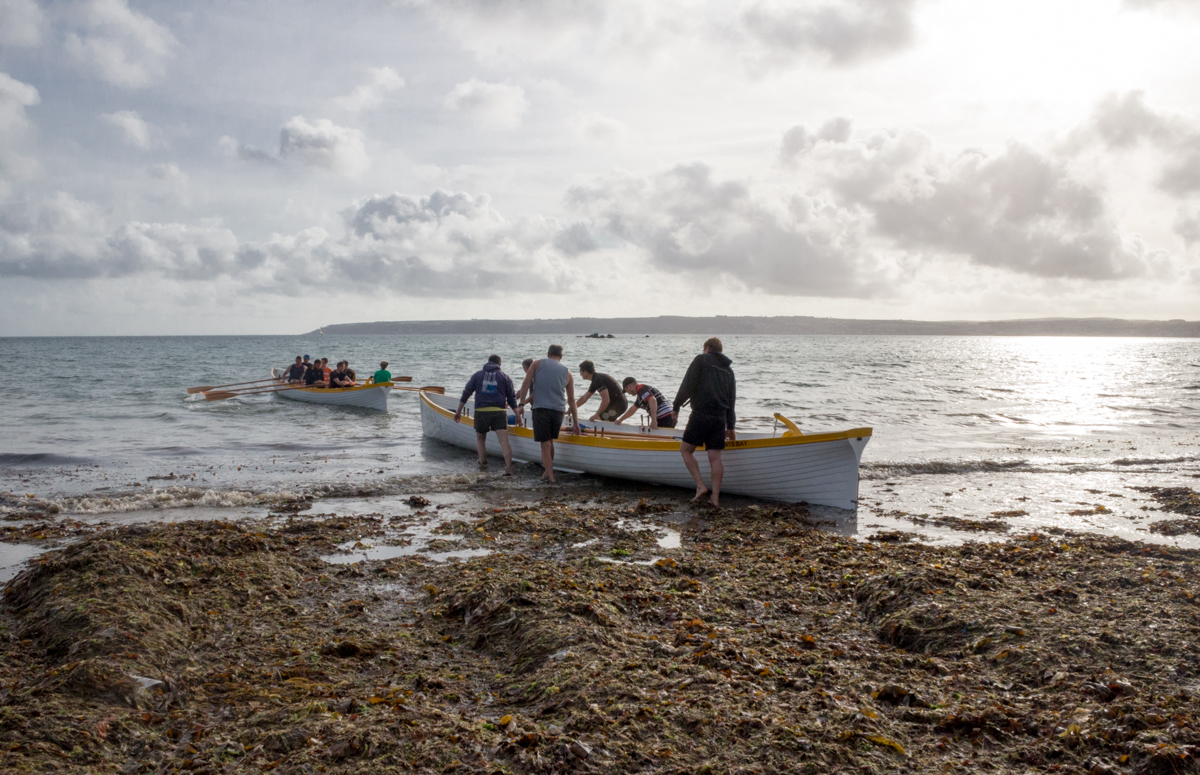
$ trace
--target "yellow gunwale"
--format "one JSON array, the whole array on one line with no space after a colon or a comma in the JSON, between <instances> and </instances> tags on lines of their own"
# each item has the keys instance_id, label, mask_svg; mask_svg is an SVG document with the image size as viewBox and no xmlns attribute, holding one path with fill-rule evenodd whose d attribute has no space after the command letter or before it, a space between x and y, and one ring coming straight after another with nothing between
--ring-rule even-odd
<instances>
[{"instance_id":1,"label":"yellow gunwale","mask_svg":"<svg viewBox=\"0 0 1200 775\"><path fill-rule=\"evenodd\" d=\"M864 438L872 435L872 428L857 428L842 432L810 434L800 436L742 440L727 442L726 451L733 451L826 442ZM680 442L676 440L651 441L652 436L648 433L646 441L600 436L569 435L562 435L556 440L560 443L615 449L677 451L680 447ZM448 410L429 399L425 391L420 391L421 400L443 417L453 420L454 412ZM532 429L513 426L508 428L508 432L519 437L533 438ZM460 417L459 424L473 425L472 418Z\"/></svg>"}]
</instances>

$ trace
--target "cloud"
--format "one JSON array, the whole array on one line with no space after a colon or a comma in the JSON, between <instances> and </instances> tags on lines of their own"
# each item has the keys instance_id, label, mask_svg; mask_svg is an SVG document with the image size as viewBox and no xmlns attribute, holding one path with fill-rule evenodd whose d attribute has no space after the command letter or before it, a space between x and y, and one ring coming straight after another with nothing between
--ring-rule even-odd
<instances>
[{"instance_id":1,"label":"cloud","mask_svg":"<svg viewBox=\"0 0 1200 775\"><path fill-rule=\"evenodd\" d=\"M487 196L437 191L428 196L380 195L361 200L343 212L345 234L338 238L316 227L258 242L240 242L231 231L219 225L129 222L112 229L99 208L64 194L38 204L0 208L0 276L55 280L151 276L180 281L235 280L244 291L254 293L300 294L317 287L323 290L391 291L398 294L447 298L490 297L509 290L531 293L577 290L581 275L560 245L580 239L579 229L562 229L556 220L537 216L509 220L493 209ZM174 165L152 168L150 174L182 175Z\"/></svg>"},{"instance_id":2,"label":"cloud","mask_svg":"<svg viewBox=\"0 0 1200 775\"><path fill-rule=\"evenodd\" d=\"M1073 134L1068 144L1075 151L1093 138L1109 149L1126 149L1145 141L1155 147L1165 158L1158 185L1161 190L1175 197L1184 198L1200 191L1200 126L1179 116L1157 112L1146 105L1144 92L1132 91L1124 95L1112 94L1103 99L1097 106L1090 120Z\"/></svg>"},{"instance_id":3,"label":"cloud","mask_svg":"<svg viewBox=\"0 0 1200 775\"><path fill-rule=\"evenodd\" d=\"M598 145L611 145L624 139L628 134L628 128L620 121L594 112L578 112L568 120L568 125L577 138L585 142Z\"/></svg>"},{"instance_id":4,"label":"cloud","mask_svg":"<svg viewBox=\"0 0 1200 775\"><path fill-rule=\"evenodd\" d=\"M126 110L100 116L104 121L120 131L124 141L131 146L145 150L153 146L155 142L156 128L142 119L137 111Z\"/></svg>"},{"instance_id":5,"label":"cloud","mask_svg":"<svg viewBox=\"0 0 1200 775\"><path fill-rule=\"evenodd\" d=\"M886 273L859 243L859 219L829 203L801 195L752 191L745 182L715 180L711 168L702 163L682 164L648 177L616 176L570 190L567 202L592 217L595 227L638 250L658 270L712 282L730 279L748 288L771 293L810 296L863 297L878 291L887 280Z\"/></svg>"},{"instance_id":6,"label":"cloud","mask_svg":"<svg viewBox=\"0 0 1200 775\"><path fill-rule=\"evenodd\" d=\"M1101 280L1148 275L1158 259L1136 241L1122 239L1107 208L1102 188L1075 180L1061 162L1013 142L1001 154L991 156L975 150L949 156L937 153L929 136L911 129L875 133L863 139L816 147L804 163L816 168L844 206L860 208L871 216L876 232L903 250L959 255L972 263L1038 277Z\"/></svg>"},{"instance_id":7,"label":"cloud","mask_svg":"<svg viewBox=\"0 0 1200 775\"><path fill-rule=\"evenodd\" d=\"M405 86L405 80L391 67L370 68L368 81L358 86L349 94L335 99L334 103L340 108L349 112L358 112L374 109L381 105L386 95Z\"/></svg>"},{"instance_id":8,"label":"cloud","mask_svg":"<svg viewBox=\"0 0 1200 775\"><path fill-rule=\"evenodd\" d=\"M479 128L494 130L510 130L520 126L523 116L529 105L523 89L518 86L500 83L491 83L474 78L468 81L457 84L445 98L444 107L448 110L462 112Z\"/></svg>"},{"instance_id":9,"label":"cloud","mask_svg":"<svg viewBox=\"0 0 1200 775\"><path fill-rule=\"evenodd\" d=\"M129 8L126 0L82 0L67 6L63 16L71 29L65 37L65 50L87 71L114 85L129 88L145 87L158 81L165 75L167 61L173 56L177 41L167 27Z\"/></svg>"},{"instance_id":10,"label":"cloud","mask_svg":"<svg viewBox=\"0 0 1200 775\"><path fill-rule=\"evenodd\" d=\"M188 204L188 188L189 176L174 163L161 163L150 166L147 170L147 175L154 181L157 193L168 195L184 204Z\"/></svg>"},{"instance_id":11,"label":"cloud","mask_svg":"<svg viewBox=\"0 0 1200 775\"><path fill-rule=\"evenodd\" d=\"M0 0L0 45L19 47L37 46L40 42L43 22L43 15L37 4L32 0Z\"/></svg>"},{"instance_id":12,"label":"cloud","mask_svg":"<svg viewBox=\"0 0 1200 775\"><path fill-rule=\"evenodd\" d=\"M1174 227L1175 232L1184 240L1185 244L1189 247L1200 243L1200 211L1190 212L1186 209L1180 207Z\"/></svg>"},{"instance_id":13,"label":"cloud","mask_svg":"<svg viewBox=\"0 0 1200 775\"><path fill-rule=\"evenodd\" d=\"M237 139L231 136L225 135L218 140L217 147L220 154L231 161L241 161L274 165L279 163L279 159L268 152L251 146L241 144Z\"/></svg>"},{"instance_id":14,"label":"cloud","mask_svg":"<svg viewBox=\"0 0 1200 775\"><path fill-rule=\"evenodd\" d=\"M625 61L648 62L669 48L676 54L689 50L702 51L704 59L730 59L757 71L781 69L814 62L842 68L885 57L907 49L914 40L913 16L919 0L807 0L798 4L780 0L758 0L742 5L691 0L664 0L654 3L623 0L593 4L579 0L399 0L398 4L424 12L485 62L562 60L588 71Z\"/></svg>"},{"instance_id":15,"label":"cloud","mask_svg":"<svg viewBox=\"0 0 1200 775\"><path fill-rule=\"evenodd\" d=\"M1131 10L1156 10L1160 9L1190 11L1200 11L1200 0L1124 0L1124 7Z\"/></svg>"},{"instance_id":16,"label":"cloud","mask_svg":"<svg viewBox=\"0 0 1200 775\"><path fill-rule=\"evenodd\" d=\"M362 133L357 130L340 126L327 119L309 120L303 116L295 116L283 125L280 131L280 158L353 176L365 170L369 162Z\"/></svg>"},{"instance_id":17,"label":"cloud","mask_svg":"<svg viewBox=\"0 0 1200 775\"><path fill-rule=\"evenodd\" d=\"M31 85L15 79L0 71L0 177L10 174L27 171L32 163L23 152L23 146L33 132L33 126L27 117L26 109L40 102L38 90Z\"/></svg>"},{"instance_id":18,"label":"cloud","mask_svg":"<svg viewBox=\"0 0 1200 775\"><path fill-rule=\"evenodd\" d=\"M797 125L786 131L782 140L779 157L781 163L785 165L794 165L800 155L809 150L819 142L846 142L851 135L852 125L850 119L842 117L836 117L823 124L815 134L809 132L805 127Z\"/></svg>"},{"instance_id":19,"label":"cloud","mask_svg":"<svg viewBox=\"0 0 1200 775\"><path fill-rule=\"evenodd\" d=\"M848 66L898 53L911 45L914 37L913 15L917 0L839 0L835 2L802 4L778 2L757 2L743 11L741 21L750 42L750 53L763 67L789 66L802 59L816 59L840 67Z\"/></svg>"}]
</instances>

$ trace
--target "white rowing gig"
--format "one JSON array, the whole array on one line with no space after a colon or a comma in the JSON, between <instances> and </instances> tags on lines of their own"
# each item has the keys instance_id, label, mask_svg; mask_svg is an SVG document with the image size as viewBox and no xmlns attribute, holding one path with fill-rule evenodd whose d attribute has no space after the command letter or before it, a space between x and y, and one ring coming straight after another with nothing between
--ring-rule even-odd
<instances>
[{"instance_id":1,"label":"white rowing gig","mask_svg":"<svg viewBox=\"0 0 1200 775\"><path fill-rule=\"evenodd\" d=\"M802 434L785 418L788 429L784 434L738 432L736 441L728 442L723 456L724 470L722 492L791 503L802 502L848 509L857 508L860 457L873 431L868 427L839 432ZM690 488L695 485L680 456L681 429L647 429L602 422L588 422L584 435L573 435L564 430L555 444L555 469ZM464 415L456 425L453 418L458 398L420 391L423 434L472 451L477 447L472 418ZM515 460L522 462L540 462L540 449L529 428L509 425L509 437ZM494 434L488 434L487 453L498 456L502 453ZM706 482L710 478L706 454L696 454Z\"/></svg>"},{"instance_id":2,"label":"white rowing gig","mask_svg":"<svg viewBox=\"0 0 1200 775\"><path fill-rule=\"evenodd\" d=\"M292 400L325 405L362 408L386 413L388 396L392 388L393 383L381 383L347 388L299 388L276 391L275 395Z\"/></svg>"}]
</instances>

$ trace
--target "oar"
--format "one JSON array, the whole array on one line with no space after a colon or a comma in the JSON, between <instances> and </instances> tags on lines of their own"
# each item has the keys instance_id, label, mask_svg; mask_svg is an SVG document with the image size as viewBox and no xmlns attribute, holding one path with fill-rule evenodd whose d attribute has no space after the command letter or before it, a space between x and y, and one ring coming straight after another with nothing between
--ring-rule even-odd
<instances>
[{"instance_id":1,"label":"oar","mask_svg":"<svg viewBox=\"0 0 1200 775\"><path fill-rule=\"evenodd\" d=\"M200 386L187 388L187 393L192 394L211 391L221 388L260 383L278 381L273 378L266 378L252 381L213 386Z\"/></svg>"},{"instance_id":2,"label":"oar","mask_svg":"<svg viewBox=\"0 0 1200 775\"><path fill-rule=\"evenodd\" d=\"M423 391L427 391L444 395L445 391L445 388L440 386L425 386L421 387L401 386L394 386L393 389L396 390Z\"/></svg>"},{"instance_id":3,"label":"oar","mask_svg":"<svg viewBox=\"0 0 1200 775\"><path fill-rule=\"evenodd\" d=\"M286 390L297 389L303 386L291 385L272 388L240 392L216 390L204 393L205 401L214 401L223 400L234 397L259 395L279 392Z\"/></svg>"}]
</instances>

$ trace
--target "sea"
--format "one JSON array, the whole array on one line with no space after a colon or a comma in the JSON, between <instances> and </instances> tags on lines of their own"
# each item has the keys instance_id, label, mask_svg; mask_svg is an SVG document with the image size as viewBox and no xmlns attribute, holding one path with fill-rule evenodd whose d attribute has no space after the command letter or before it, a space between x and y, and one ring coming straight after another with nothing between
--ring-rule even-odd
<instances>
[{"instance_id":1,"label":"sea","mask_svg":"<svg viewBox=\"0 0 1200 775\"><path fill-rule=\"evenodd\" d=\"M563 344L568 366L590 358L601 372L652 384L671 397L705 336L649 335L594 339L568 335L338 335L314 336L0 338L0 364L5 384L0 403L0 519L18 520L31 503L51 504L60 517L129 521L254 513L291 500L358 502L357 510L369 509L372 500L418 491L453 491L459 482L479 487L474 454L422 437L416 393L393 391L387 414L303 404L264 394L211 402L185 388L255 380L303 355L348 361L364 377L386 360L392 373L456 393L493 353L519 384L521 359L543 356L549 343ZM1200 486L1200 340L1137 338L730 335L723 342L737 376L739 428L771 429L779 412L810 433L870 426L874 432L862 458L859 510L827 515L837 530L862 537L881 531L909 531L928 541L999 540L1030 530L1088 531L1185 546L1200 545L1195 536L1162 536L1147 527L1163 515L1141 487ZM1004 531L957 530L955 520L984 521L999 518L1008 525ZM17 562L36 550L13 545L0 560L0 570ZM583 478L585 487L621 488L622 483Z\"/></svg>"}]
</instances>

